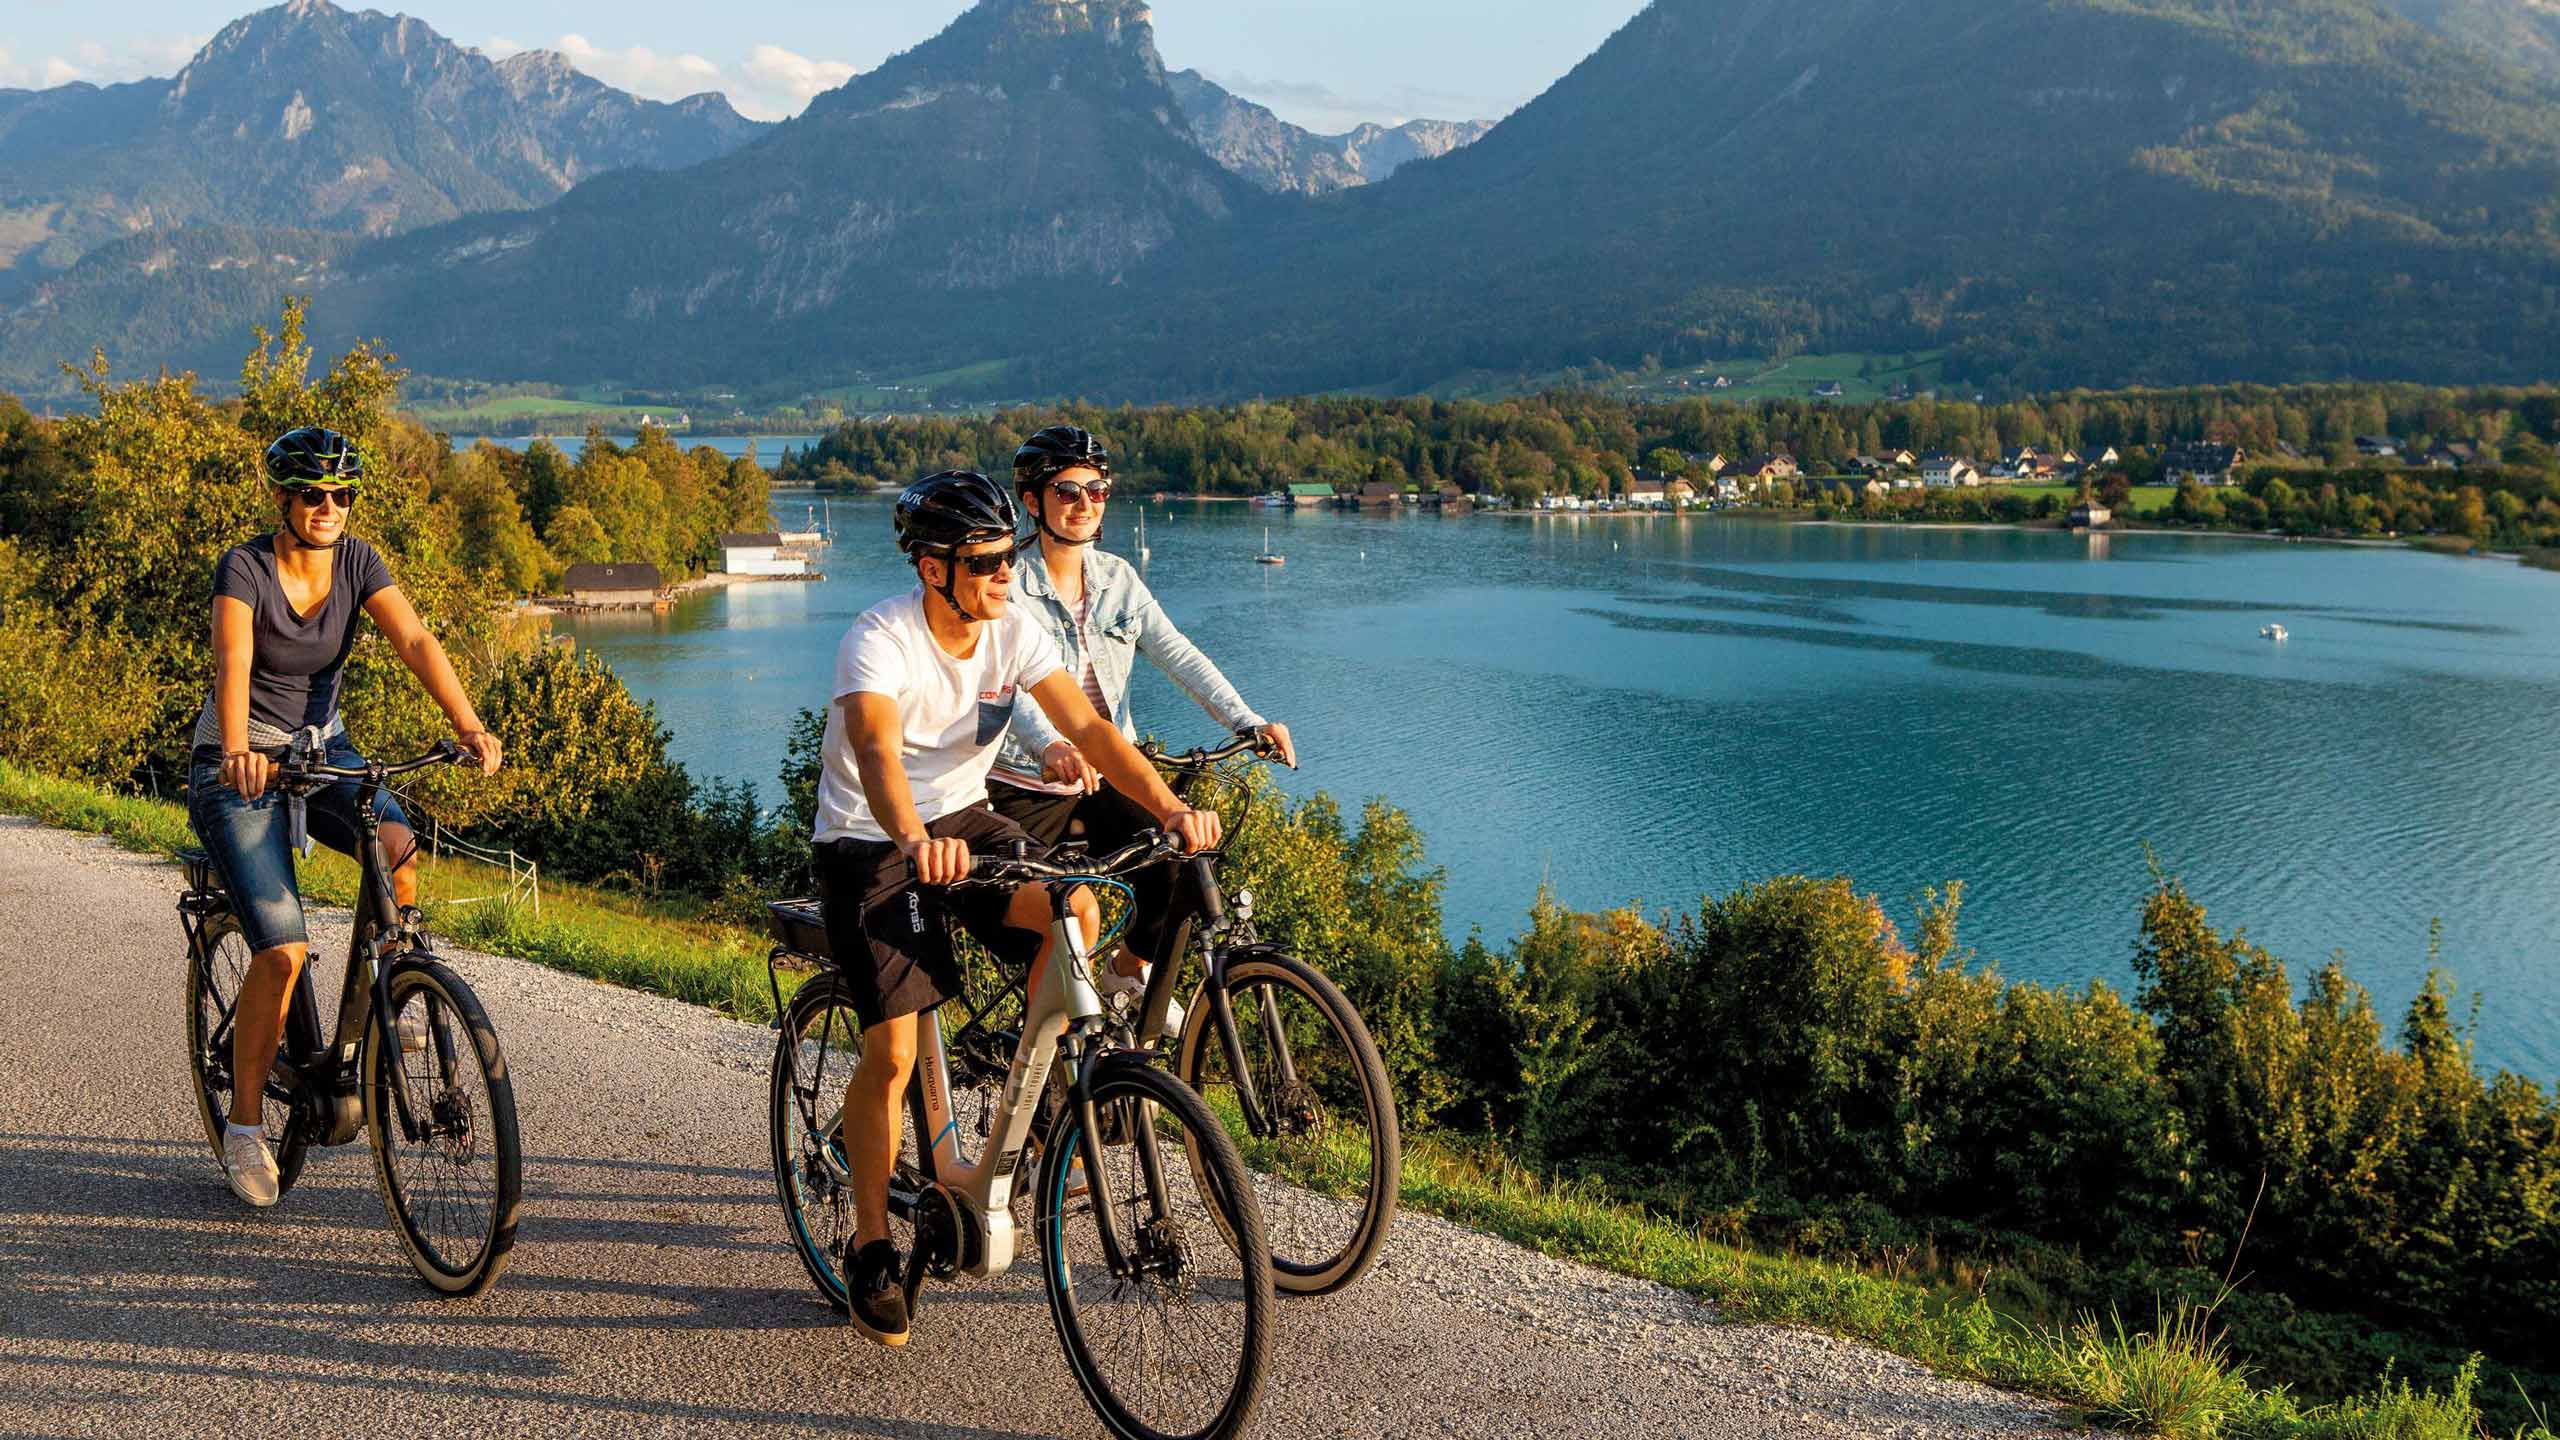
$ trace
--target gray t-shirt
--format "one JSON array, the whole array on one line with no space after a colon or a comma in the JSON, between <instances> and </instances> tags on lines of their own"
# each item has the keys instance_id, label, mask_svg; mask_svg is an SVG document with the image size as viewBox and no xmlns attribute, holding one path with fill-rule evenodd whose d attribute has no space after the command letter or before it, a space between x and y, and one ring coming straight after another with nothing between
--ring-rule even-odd
<instances>
[{"instance_id":1,"label":"gray t-shirt","mask_svg":"<svg viewBox=\"0 0 2560 1440\"><path fill-rule=\"evenodd\" d=\"M273 534L225 551L215 569L213 594L242 600L253 612L253 657L249 683L250 744L267 749L288 744L291 734L307 726L335 728L339 682L365 601L395 583L379 553L367 541L350 536L334 551L331 589L308 616L295 613L279 580ZM221 747L222 737L215 695L210 687L192 743Z\"/></svg>"}]
</instances>

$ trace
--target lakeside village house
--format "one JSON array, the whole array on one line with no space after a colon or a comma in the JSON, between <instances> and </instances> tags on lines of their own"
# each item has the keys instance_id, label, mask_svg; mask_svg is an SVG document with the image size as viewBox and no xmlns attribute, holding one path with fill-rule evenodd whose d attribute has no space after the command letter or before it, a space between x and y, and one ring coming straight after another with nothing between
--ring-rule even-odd
<instances>
[{"instance_id":1,"label":"lakeside village house","mask_svg":"<svg viewBox=\"0 0 2560 1440\"><path fill-rule=\"evenodd\" d=\"M637 562L616 564L584 563L569 566L563 580L563 592L570 605L600 608L653 607L660 601L663 587L658 567L652 563Z\"/></svg>"},{"instance_id":2,"label":"lakeside village house","mask_svg":"<svg viewBox=\"0 0 2560 1440\"><path fill-rule=\"evenodd\" d=\"M782 554L788 540L778 532L726 533L719 537L723 558L722 570L728 574L768 577L805 575L809 568L808 560L799 556Z\"/></svg>"}]
</instances>

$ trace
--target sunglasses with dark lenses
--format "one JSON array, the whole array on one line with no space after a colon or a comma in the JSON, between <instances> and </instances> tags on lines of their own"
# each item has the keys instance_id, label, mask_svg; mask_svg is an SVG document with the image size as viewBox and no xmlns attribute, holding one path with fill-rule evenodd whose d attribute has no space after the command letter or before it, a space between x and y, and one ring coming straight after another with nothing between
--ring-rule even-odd
<instances>
[{"instance_id":1,"label":"sunglasses with dark lenses","mask_svg":"<svg viewBox=\"0 0 2560 1440\"><path fill-rule=\"evenodd\" d=\"M1071 504L1086 498L1097 505L1106 502L1112 489L1112 481L1100 480L1083 484L1052 480L1046 482L1050 491L1063 502Z\"/></svg>"},{"instance_id":2,"label":"sunglasses with dark lenses","mask_svg":"<svg viewBox=\"0 0 2560 1440\"><path fill-rule=\"evenodd\" d=\"M286 487L287 493L296 501L309 508L318 509L333 500L340 509L351 509L360 495L358 487L326 487L303 484Z\"/></svg>"},{"instance_id":3,"label":"sunglasses with dark lenses","mask_svg":"<svg viewBox=\"0 0 2560 1440\"><path fill-rule=\"evenodd\" d=\"M991 577L1013 566L1016 559L1015 551L1010 550L1000 552L968 555L958 555L950 557L957 565L971 575L982 578Z\"/></svg>"}]
</instances>

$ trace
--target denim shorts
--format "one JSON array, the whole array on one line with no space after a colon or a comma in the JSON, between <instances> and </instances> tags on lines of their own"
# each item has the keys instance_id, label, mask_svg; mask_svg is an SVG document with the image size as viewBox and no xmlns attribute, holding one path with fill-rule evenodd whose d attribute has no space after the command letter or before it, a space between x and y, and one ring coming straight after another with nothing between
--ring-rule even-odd
<instances>
[{"instance_id":1,"label":"denim shorts","mask_svg":"<svg viewBox=\"0 0 2560 1440\"><path fill-rule=\"evenodd\" d=\"M230 903L253 953L308 940L292 856L287 800L272 786L256 801L248 801L222 779L220 753L204 747L193 752L188 785L190 823L228 889ZM314 840L353 857L361 838L356 817L363 786L341 781L308 794L305 823ZM367 763L342 733L331 740L324 760L334 767L356 767ZM386 790L376 795L376 812L380 822L407 824L396 798Z\"/></svg>"}]
</instances>

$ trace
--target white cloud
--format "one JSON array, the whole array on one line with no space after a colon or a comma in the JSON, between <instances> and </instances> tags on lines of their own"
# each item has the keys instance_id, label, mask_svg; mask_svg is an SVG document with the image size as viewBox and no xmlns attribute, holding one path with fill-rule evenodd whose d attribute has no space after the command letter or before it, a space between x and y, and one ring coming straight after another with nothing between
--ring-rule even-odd
<instances>
[{"instance_id":1,"label":"white cloud","mask_svg":"<svg viewBox=\"0 0 2560 1440\"><path fill-rule=\"evenodd\" d=\"M74 42L69 53L20 58L0 47L0 87L49 88L80 80L105 85L151 76L170 76L183 67L209 36L146 35L130 37L110 43L92 39Z\"/></svg>"},{"instance_id":2,"label":"white cloud","mask_svg":"<svg viewBox=\"0 0 2560 1440\"><path fill-rule=\"evenodd\" d=\"M741 112L759 119L778 119L799 113L818 93L840 86L857 71L851 63L806 57L772 44L755 45L744 67L745 93L732 92L731 101Z\"/></svg>"},{"instance_id":3,"label":"white cloud","mask_svg":"<svg viewBox=\"0 0 2560 1440\"><path fill-rule=\"evenodd\" d=\"M652 99L671 100L722 87L721 67L705 57L690 52L666 56L644 45L615 50L599 47L582 35L573 33L561 36L552 47L564 55L575 68L618 88Z\"/></svg>"},{"instance_id":4,"label":"white cloud","mask_svg":"<svg viewBox=\"0 0 2560 1440\"><path fill-rule=\"evenodd\" d=\"M694 52L665 54L643 45L617 49L597 44L584 35L573 33L560 36L547 47L563 55L574 68L610 85L650 100L676 100L706 91L721 92L740 113L759 120L779 120L798 114L814 96L851 78L857 67L847 62L810 57L773 44L754 45L743 62L725 66ZM505 36L492 36L477 47L492 60L500 60L531 47Z\"/></svg>"}]
</instances>

